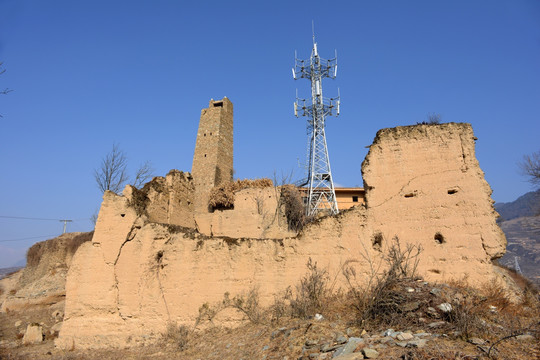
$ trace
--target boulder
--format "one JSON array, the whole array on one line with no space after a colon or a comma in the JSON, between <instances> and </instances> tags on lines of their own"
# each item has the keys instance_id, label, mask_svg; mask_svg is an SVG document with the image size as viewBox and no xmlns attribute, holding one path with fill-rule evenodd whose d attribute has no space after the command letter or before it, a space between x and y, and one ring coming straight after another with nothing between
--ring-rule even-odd
<instances>
[{"instance_id":1,"label":"boulder","mask_svg":"<svg viewBox=\"0 0 540 360\"><path fill-rule=\"evenodd\" d=\"M41 343L43 340L43 330L41 325L34 323L28 325L25 333L23 339L23 344L32 344Z\"/></svg>"}]
</instances>

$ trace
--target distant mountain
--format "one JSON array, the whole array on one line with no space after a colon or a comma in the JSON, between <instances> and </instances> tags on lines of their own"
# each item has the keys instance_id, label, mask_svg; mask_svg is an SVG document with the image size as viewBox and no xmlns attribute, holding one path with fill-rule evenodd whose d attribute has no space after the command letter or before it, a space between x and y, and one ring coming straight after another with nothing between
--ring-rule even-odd
<instances>
[{"instance_id":1,"label":"distant mountain","mask_svg":"<svg viewBox=\"0 0 540 360\"><path fill-rule=\"evenodd\" d=\"M17 267L0 268L0 279L4 278L6 275L17 271L21 269L23 267L19 267L15 266Z\"/></svg>"},{"instance_id":2,"label":"distant mountain","mask_svg":"<svg viewBox=\"0 0 540 360\"><path fill-rule=\"evenodd\" d=\"M501 215L499 222L504 221L511 220L520 217L527 217L539 215L540 211L540 190L536 190L538 191L529 192L512 202L506 203L496 203L495 206L496 211Z\"/></svg>"},{"instance_id":3,"label":"distant mountain","mask_svg":"<svg viewBox=\"0 0 540 360\"><path fill-rule=\"evenodd\" d=\"M516 268L516 259L523 274L539 286L540 286L540 215L533 217L521 217L506 221L504 221L499 224L506 236L508 242L506 254L498 261L500 263L511 268Z\"/></svg>"}]
</instances>

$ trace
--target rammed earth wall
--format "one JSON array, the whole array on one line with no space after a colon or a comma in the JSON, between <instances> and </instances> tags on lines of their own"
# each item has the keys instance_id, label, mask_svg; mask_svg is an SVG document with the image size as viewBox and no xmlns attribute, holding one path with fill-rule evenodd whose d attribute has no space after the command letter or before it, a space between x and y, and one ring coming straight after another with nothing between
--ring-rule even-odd
<instances>
[{"instance_id":1,"label":"rammed earth wall","mask_svg":"<svg viewBox=\"0 0 540 360\"><path fill-rule=\"evenodd\" d=\"M257 199L257 190L251 189L239 197L245 204L226 214L224 210L207 224L219 224L219 237L212 233L204 235L194 227L178 224L179 220L162 224L133 207L133 191L128 188L122 197L109 192L105 194L92 242L83 244L73 259L67 278L65 320L56 345L65 348L123 347L127 345L155 341L164 330L169 320L193 325L201 304L221 301L225 292L235 295L258 286L263 304L268 304L275 294L296 283L305 273L307 260L311 258L333 275L339 275L344 264L355 265L359 280L368 279L369 261L378 265L396 235L403 245L414 244L423 247L419 264L420 274L430 280L441 281L461 279L465 274L471 284L479 284L499 276L490 261L502 255L507 241L495 222L497 215L493 209L490 189L475 157L475 138L470 124L451 124L423 125L385 129L378 132L362 166L366 196L366 206L356 207L332 217L323 218L309 225L299 235L283 236L284 232L277 227L275 239L256 231L259 223L243 220L250 211L263 222L263 215L249 199ZM266 205L278 206L268 189L261 189ZM173 183L169 189L181 189ZM249 237L237 235L243 233L253 234ZM174 177L173 182L184 178Z\"/></svg>"}]
</instances>

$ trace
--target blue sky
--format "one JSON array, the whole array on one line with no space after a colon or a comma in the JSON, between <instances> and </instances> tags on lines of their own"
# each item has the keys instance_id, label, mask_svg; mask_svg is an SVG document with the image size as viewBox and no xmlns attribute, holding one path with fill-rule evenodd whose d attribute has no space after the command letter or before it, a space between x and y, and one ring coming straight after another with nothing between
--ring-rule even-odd
<instances>
[{"instance_id":1,"label":"blue sky","mask_svg":"<svg viewBox=\"0 0 540 360\"><path fill-rule=\"evenodd\" d=\"M338 78L323 82L326 97L341 93L341 116L327 119L327 137L334 180L342 186L362 186L360 165L378 129L423 122L429 113L440 113L443 122L470 122L478 139L476 153L497 202L510 202L531 189L515 165L524 156L540 149L540 1L312 1L303 3L280 1L60 1L0 0L0 59L6 72L0 76L0 89L14 89L7 95L0 95L0 216L77 220L68 225L68 231L89 231L93 227L89 219L102 200L93 177L93 170L115 142L126 152L132 170L147 159L153 163L157 175L164 175L172 168L190 172L200 111L211 100L227 96L234 103L235 169L237 178L271 177L293 171L297 179L304 175L297 162L304 162L306 147L306 119L292 116L296 88L300 96L309 97L309 83L305 80L293 81L291 73L296 49L300 58L308 58L311 50L312 19L321 56L329 59L338 49ZM0 268L20 261L29 245L62 232L60 221L0 218Z\"/></svg>"}]
</instances>

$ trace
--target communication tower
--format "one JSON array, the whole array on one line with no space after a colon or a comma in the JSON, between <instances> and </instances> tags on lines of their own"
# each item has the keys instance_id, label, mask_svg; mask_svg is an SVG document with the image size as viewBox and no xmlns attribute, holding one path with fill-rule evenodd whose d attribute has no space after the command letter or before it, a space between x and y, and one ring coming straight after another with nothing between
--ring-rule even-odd
<instances>
[{"instance_id":1,"label":"communication tower","mask_svg":"<svg viewBox=\"0 0 540 360\"><path fill-rule=\"evenodd\" d=\"M307 116L308 150L307 176L300 186L307 186L308 193L306 199L306 215L313 215L321 211L327 211L333 214L338 214L338 209L332 176L325 132L325 120L327 116L339 115L340 108L339 89L337 98L323 97L322 78L337 78L337 51L334 58L327 60L320 57L318 53L317 44L313 34L313 47L310 58L306 60L300 60L295 56L295 66L292 70L294 80L302 78L310 80L311 84L311 99L299 99L297 94L294 106L294 113L296 117L301 116Z\"/></svg>"}]
</instances>

